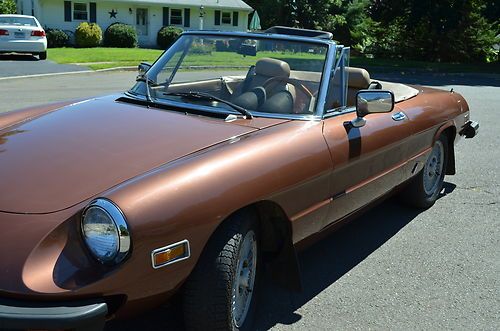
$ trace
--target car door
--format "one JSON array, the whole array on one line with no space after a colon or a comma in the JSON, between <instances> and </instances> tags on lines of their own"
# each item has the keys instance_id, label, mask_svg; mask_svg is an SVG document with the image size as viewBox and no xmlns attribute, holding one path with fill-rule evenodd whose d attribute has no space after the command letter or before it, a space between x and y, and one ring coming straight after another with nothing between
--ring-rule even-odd
<instances>
[{"instance_id":1,"label":"car door","mask_svg":"<svg viewBox=\"0 0 500 331\"><path fill-rule=\"evenodd\" d=\"M388 113L370 114L365 117L367 124L358 128L353 127L349 124L357 115L353 108L349 109L339 114L333 114L325 118L323 131L326 142L330 151L333 163L333 168L330 179L330 184L332 191L332 202L325 226L342 218L368 204L388 192L402 181L402 169L406 162L409 154L408 141L412 134L410 122L403 112L396 106L392 112Z\"/></svg>"}]
</instances>

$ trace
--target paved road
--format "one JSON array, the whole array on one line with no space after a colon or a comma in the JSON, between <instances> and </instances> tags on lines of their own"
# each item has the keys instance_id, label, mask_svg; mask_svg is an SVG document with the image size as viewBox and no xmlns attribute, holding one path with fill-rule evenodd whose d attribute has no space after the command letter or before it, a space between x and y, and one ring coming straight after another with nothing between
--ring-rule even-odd
<instances>
[{"instance_id":1,"label":"paved road","mask_svg":"<svg viewBox=\"0 0 500 331\"><path fill-rule=\"evenodd\" d=\"M37 57L30 55L22 55L0 54L0 77L6 77L53 73L81 71L90 70L87 67L67 64L60 64L47 60L40 61Z\"/></svg>"},{"instance_id":2,"label":"paved road","mask_svg":"<svg viewBox=\"0 0 500 331\"><path fill-rule=\"evenodd\" d=\"M409 83L420 83L447 89L453 88L464 95L473 111L472 118L481 122L480 135L474 139L463 141L457 148L457 175L446 177L444 194L430 210L420 212L400 206L394 199L385 202L355 221L299 254L305 288L302 293L291 293L273 286L270 281L266 281L258 313L257 330L285 330L406 329L450 329L499 330L500 326L500 182L499 176L500 138L498 107L500 100L500 77L479 75L413 75L407 76L378 74L379 79L395 79ZM135 73L122 73L81 75L77 77L64 76L48 79L0 81L0 111L14 108L12 99L16 106L106 93L130 87L127 79L133 79ZM183 330L178 308L170 307L155 310L125 323L115 322L108 325L107 330Z\"/></svg>"}]
</instances>

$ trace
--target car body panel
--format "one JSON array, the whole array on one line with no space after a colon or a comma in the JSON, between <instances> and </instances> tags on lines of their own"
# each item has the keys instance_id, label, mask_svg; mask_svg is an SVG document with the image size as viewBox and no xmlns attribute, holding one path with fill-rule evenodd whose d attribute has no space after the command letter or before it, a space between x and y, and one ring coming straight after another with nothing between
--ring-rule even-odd
<instances>
[{"instance_id":1,"label":"car body panel","mask_svg":"<svg viewBox=\"0 0 500 331\"><path fill-rule=\"evenodd\" d=\"M33 121L28 121L1 131L2 143L0 157L0 180L4 189L10 193L0 196L0 211L20 213L48 213L67 208L139 174L186 155L208 147L219 142L246 134L256 129L251 127L198 116L187 116L182 114L115 102L112 98L103 98L66 106L40 117ZM268 123L273 123L277 120L269 120Z\"/></svg>"}]
</instances>

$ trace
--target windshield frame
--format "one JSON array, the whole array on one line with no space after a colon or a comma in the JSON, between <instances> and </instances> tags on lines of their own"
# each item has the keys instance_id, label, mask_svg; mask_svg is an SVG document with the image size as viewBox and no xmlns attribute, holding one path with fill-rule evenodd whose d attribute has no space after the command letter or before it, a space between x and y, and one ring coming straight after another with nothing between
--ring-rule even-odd
<instances>
[{"instance_id":1,"label":"windshield frame","mask_svg":"<svg viewBox=\"0 0 500 331\"><path fill-rule=\"evenodd\" d=\"M286 119L315 120L322 120L324 113L324 106L330 78L336 58L337 44L331 40L307 37L286 35L262 33L238 32L210 31L201 30L196 31L184 31L181 35L174 43L159 56L148 71L161 70L166 58L171 58L178 50L176 45L185 41L180 40L185 36L227 37L235 37L277 40L304 43L326 47L325 59L321 73L321 78L314 112L312 115L302 114L286 114L270 113L251 111L252 115L259 117ZM165 99L157 99L154 101L164 104L170 104L173 106L179 106L179 104L189 104L191 109L195 104ZM197 105L197 107L205 111L212 108L215 113L221 113L216 108L208 106ZM146 98L144 95L128 91L136 97ZM227 109L227 113L236 113L238 112Z\"/></svg>"}]
</instances>

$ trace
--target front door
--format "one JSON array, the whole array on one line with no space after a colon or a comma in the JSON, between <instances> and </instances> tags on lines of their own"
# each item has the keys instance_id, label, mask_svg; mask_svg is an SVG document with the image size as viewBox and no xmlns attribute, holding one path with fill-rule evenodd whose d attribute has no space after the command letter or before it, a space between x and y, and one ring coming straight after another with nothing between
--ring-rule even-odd
<instances>
[{"instance_id":1,"label":"front door","mask_svg":"<svg viewBox=\"0 0 500 331\"><path fill-rule=\"evenodd\" d=\"M137 8L136 11L136 29L138 34L139 44L143 44L148 41L149 29L149 22L148 9L146 8Z\"/></svg>"}]
</instances>

